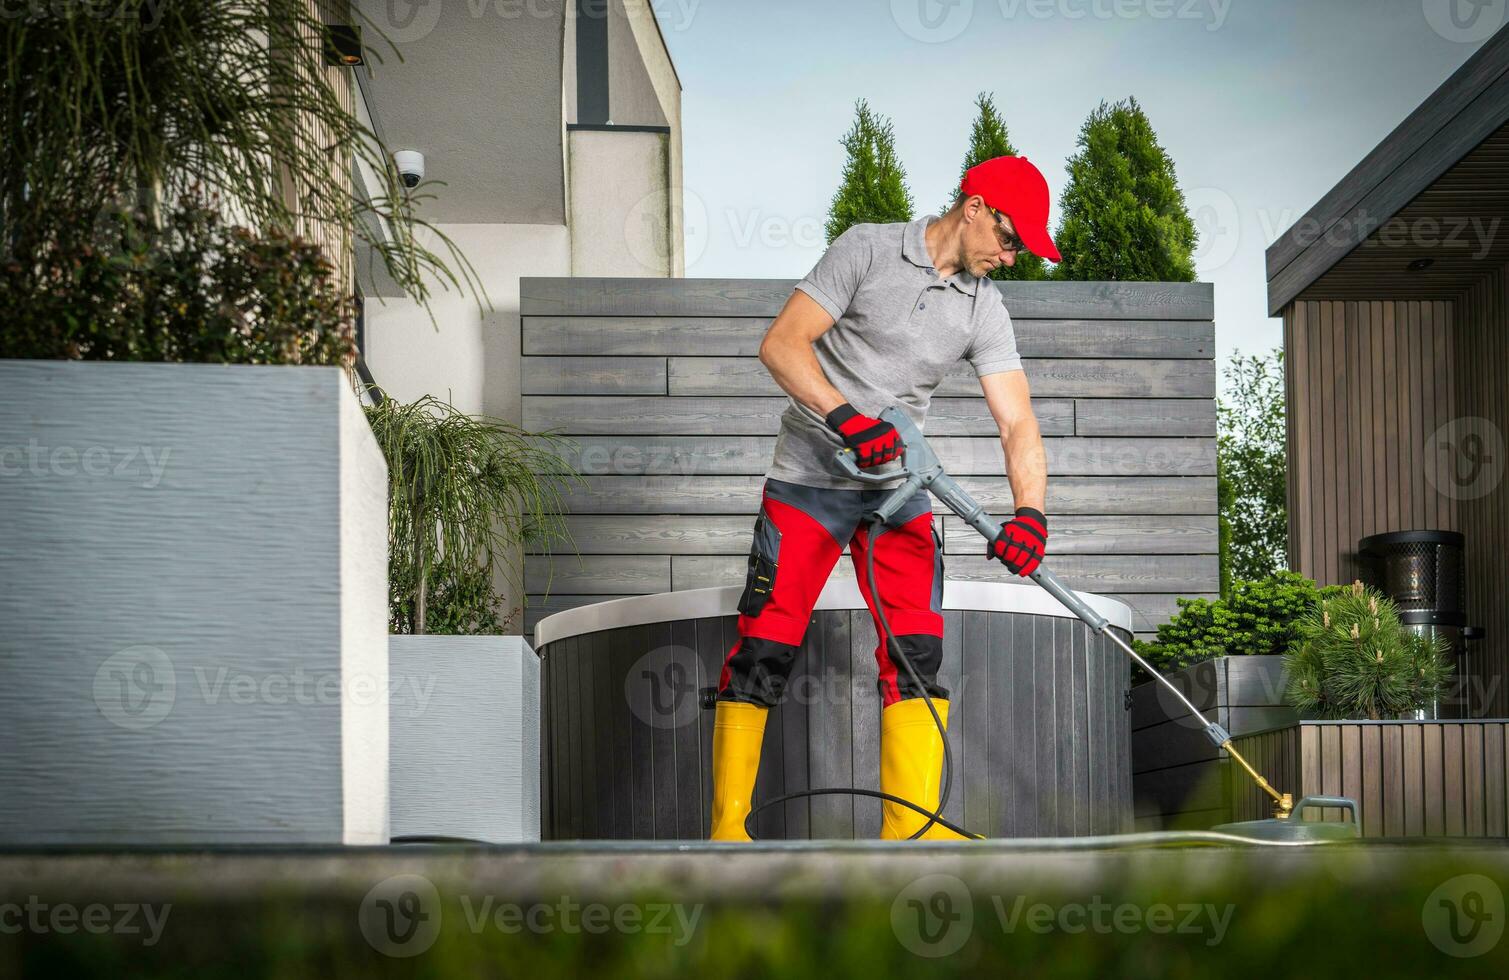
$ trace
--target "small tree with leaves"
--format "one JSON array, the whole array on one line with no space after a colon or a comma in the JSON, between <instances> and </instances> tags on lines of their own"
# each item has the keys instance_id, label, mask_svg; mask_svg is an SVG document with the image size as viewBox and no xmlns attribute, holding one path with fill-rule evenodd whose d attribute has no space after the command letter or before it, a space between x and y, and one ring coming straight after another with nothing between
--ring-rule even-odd
<instances>
[{"instance_id":1,"label":"small tree with leaves","mask_svg":"<svg viewBox=\"0 0 1509 980\"><path fill-rule=\"evenodd\" d=\"M855 224L909 221L913 218L913 202L905 182L905 173L896 157L893 127L890 121L873 114L864 100L856 102L856 118L853 126L841 140L847 154L841 183L830 204L826 233L828 244Z\"/></svg>"},{"instance_id":2,"label":"small tree with leaves","mask_svg":"<svg viewBox=\"0 0 1509 980\"><path fill-rule=\"evenodd\" d=\"M991 95L981 92L976 101L978 112L972 127L970 146L960 170L959 181L951 188L949 198L940 211L947 211L958 197L959 185L970 168L986 160L1001 156L1014 156L1018 155L1008 136L1006 126L995 107ZM1018 253L1014 266L997 266L990 272L989 278L1000 280L1040 280L1048 278L1046 263L1041 257L1029 252Z\"/></svg>"},{"instance_id":3,"label":"small tree with leaves","mask_svg":"<svg viewBox=\"0 0 1509 980\"><path fill-rule=\"evenodd\" d=\"M1402 627L1394 602L1358 581L1338 595L1321 599L1298 624L1298 636L1283 661L1289 683L1285 696L1291 705L1306 715L1342 719L1394 719L1428 706L1440 695L1452 672L1445 638L1424 636Z\"/></svg>"},{"instance_id":4,"label":"small tree with leaves","mask_svg":"<svg viewBox=\"0 0 1509 980\"><path fill-rule=\"evenodd\" d=\"M1198 233L1177 183L1172 159L1158 142L1150 122L1134 98L1111 105L1102 102L1083 125L1078 141L1079 151L1067 161L1068 182L1061 198L1062 220L1054 239L1064 259L1053 270L1054 279L1077 281L1195 281L1193 253Z\"/></svg>"},{"instance_id":5,"label":"small tree with leaves","mask_svg":"<svg viewBox=\"0 0 1509 980\"><path fill-rule=\"evenodd\" d=\"M1239 352L1234 353L1224 372L1227 383L1227 394L1218 402L1218 490L1222 539L1221 568L1223 586L1232 579L1250 580L1264 578L1287 566L1286 435L1282 348L1277 348L1269 355L1244 356Z\"/></svg>"}]
</instances>

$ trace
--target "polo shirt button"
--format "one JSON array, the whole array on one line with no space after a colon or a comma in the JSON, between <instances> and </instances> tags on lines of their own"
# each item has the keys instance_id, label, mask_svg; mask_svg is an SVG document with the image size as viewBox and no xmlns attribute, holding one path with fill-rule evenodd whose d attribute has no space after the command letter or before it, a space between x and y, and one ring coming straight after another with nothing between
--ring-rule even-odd
<instances>
[{"instance_id":1,"label":"polo shirt button","mask_svg":"<svg viewBox=\"0 0 1509 980\"><path fill-rule=\"evenodd\" d=\"M919 309L925 309L926 305L924 301L923 303L919 303Z\"/></svg>"}]
</instances>

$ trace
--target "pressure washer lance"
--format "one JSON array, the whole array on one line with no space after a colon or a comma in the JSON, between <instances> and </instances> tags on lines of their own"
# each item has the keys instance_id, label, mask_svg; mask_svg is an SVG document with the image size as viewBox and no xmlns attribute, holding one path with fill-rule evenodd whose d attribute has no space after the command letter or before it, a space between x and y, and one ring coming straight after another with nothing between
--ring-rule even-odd
<instances>
[{"instance_id":1,"label":"pressure washer lance","mask_svg":"<svg viewBox=\"0 0 1509 980\"><path fill-rule=\"evenodd\" d=\"M944 469L925 438L902 409L894 405L879 416L894 426L902 444L901 466L906 478L867 518L887 524L920 488L930 492L988 540L992 542L1000 528L985 511ZM1274 798L1274 818L1286 821L1295 809L1294 797L1276 790L1231 744L1231 734L1208 718L1178 689L1110 628L1111 624L1040 563L1030 577L1092 630L1114 643L1153 678L1175 696L1204 727L1206 737L1240 764L1265 793ZM837 460L848 474L863 483L890 483L899 473L870 473L859 468L849 447L837 451ZM1351 805L1355 825L1355 803L1338 796L1322 805ZM939 812L948 800L948 778L944 781Z\"/></svg>"}]
</instances>

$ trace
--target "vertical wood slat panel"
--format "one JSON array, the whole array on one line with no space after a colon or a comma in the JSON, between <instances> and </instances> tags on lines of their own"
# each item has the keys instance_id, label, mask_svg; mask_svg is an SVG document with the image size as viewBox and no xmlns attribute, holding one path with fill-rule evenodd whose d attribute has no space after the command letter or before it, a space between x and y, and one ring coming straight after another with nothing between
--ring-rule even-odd
<instances>
[{"instance_id":1,"label":"vertical wood slat panel","mask_svg":"<svg viewBox=\"0 0 1509 980\"><path fill-rule=\"evenodd\" d=\"M1306 519L1309 509L1309 498L1301 492L1301 488L1308 488L1309 459L1308 455L1309 441L1307 425L1308 359L1306 334L1304 329L1306 304L1298 303L1293 305L1286 318L1291 333L1289 374L1293 379L1292 387L1286 393L1289 417L1286 425L1291 434L1288 442L1291 457L1288 474L1289 488L1290 554L1291 568L1307 568L1311 566L1311 553L1307 536L1309 523Z\"/></svg>"},{"instance_id":2,"label":"vertical wood slat panel","mask_svg":"<svg viewBox=\"0 0 1509 980\"><path fill-rule=\"evenodd\" d=\"M1399 400L1394 379L1399 354L1395 321L1396 305L1390 301L1381 304L1383 319L1381 331L1383 336L1386 377L1382 403L1378 407L1382 410L1385 420L1385 452L1386 474L1393 477L1387 485L1391 491L1388 495L1387 529L1398 529L1402 527L1400 506L1402 493L1401 482L1396 475L1400 473L1399 440Z\"/></svg>"},{"instance_id":3,"label":"vertical wood slat panel","mask_svg":"<svg viewBox=\"0 0 1509 980\"><path fill-rule=\"evenodd\" d=\"M1383 730L1382 774L1383 810L1383 835L1387 837L1403 836L1405 829L1405 789L1403 731L1399 727L1389 726Z\"/></svg>"},{"instance_id":4,"label":"vertical wood slat panel","mask_svg":"<svg viewBox=\"0 0 1509 980\"><path fill-rule=\"evenodd\" d=\"M1487 779L1487 772L1484 766L1484 727L1479 725L1464 725L1459 727L1462 733L1463 754L1462 758L1463 778L1464 835L1471 837L1484 837L1486 825L1484 802Z\"/></svg>"},{"instance_id":5,"label":"vertical wood slat panel","mask_svg":"<svg viewBox=\"0 0 1509 980\"><path fill-rule=\"evenodd\" d=\"M1350 472L1352 465L1349 441L1349 398L1347 340L1348 303L1332 303L1332 345L1331 360L1334 391L1330 404L1332 412L1329 428L1332 442L1330 471L1336 508L1335 519L1330 525L1329 550L1331 557L1330 573L1332 582L1349 580L1350 553L1355 543L1349 539L1350 524L1349 515L1354 499Z\"/></svg>"},{"instance_id":6,"label":"vertical wood slat panel","mask_svg":"<svg viewBox=\"0 0 1509 980\"><path fill-rule=\"evenodd\" d=\"M1382 745L1382 729L1378 726L1359 726L1361 730L1361 761L1362 789L1359 803L1364 836L1382 836L1384 819L1383 806L1385 774L1383 770Z\"/></svg>"},{"instance_id":7,"label":"vertical wood slat panel","mask_svg":"<svg viewBox=\"0 0 1509 980\"><path fill-rule=\"evenodd\" d=\"M1502 556L1509 543L1509 490L1501 481L1483 496L1463 496L1453 502L1459 527L1467 539L1466 561L1467 609L1470 622L1485 627L1486 637L1472 646L1470 654L1474 678L1472 712L1478 716L1501 717L1509 713L1509 605L1504 602L1507 574ZM1509 355L1506 351L1506 294L1509 290L1509 273L1501 266L1465 294L1455 320L1453 356L1457 375L1453 389L1453 416L1460 418L1482 418L1489 439L1509 431L1509 400L1504 379L1509 373Z\"/></svg>"},{"instance_id":8,"label":"vertical wood slat panel","mask_svg":"<svg viewBox=\"0 0 1509 980\"><path fill-rule=\"evenodd\" d=\"M1421 801L1424 812L1424 833L1428 836L1442 836L1445 831L1443 784L1443 742L1441 729L1436 726L1424 726L1419 729L1422 741L1421 764L1421 778L1422 782Z\"/></svg>"},{"instance_id":9,"label":"vertical wood slat panel","mask_svg":"<svg viewBox=\"0 0 1509 980\"><path fill-rule=\"evenodd\" d=\"M1509 787L1509 781L1505 777L1506 739L1509 735L1509 726L1501 724L1489 724L1484 727L1484 763L1485 773L1484 798L1485 834L1497 837L1509 836Z\"/></svg>"},{"instance_id":10,"label":"vertical wood slat panel","mask_svg":"<svg viewBox=\"0 0 1509 980\"><path fill-rule=\"evenodd\" d=\"M1357 396L1354 402L1357 419L1357 456L1361 484L1354 533L1358 538L1372 533L1375 523L1373 513L1378 493L1374 466L1373 421L1373 372L1370 303L1357 303L1356 310L1357 371L1355 375Z\"/></svg>"},{"instance_id":11,"label":"vertical wood slat panel","mask_svg":"<svg viewBox=\"0 0 1509 980\"><path fill-rule=\"evenodd\" d=\"M1326 517L1325 498L1314 491L1317 482L1323 480L1322 451L1323 423L1319 416L1322 403L1320 377L1322 363L1320 342L1324 324L1320 314L1322 304L1311 302L1305 304L1308 325L1306 347L1310 364L1308 372L1311 396L1305 412L1310 445L1309 458L1309 484L1302 488L1301 495L1310 500L1310 520L1305 532L1310 546L1310 564L1304 574L1313 578L1324 579L1322 540Z\"/></svg>"}]
</instances>

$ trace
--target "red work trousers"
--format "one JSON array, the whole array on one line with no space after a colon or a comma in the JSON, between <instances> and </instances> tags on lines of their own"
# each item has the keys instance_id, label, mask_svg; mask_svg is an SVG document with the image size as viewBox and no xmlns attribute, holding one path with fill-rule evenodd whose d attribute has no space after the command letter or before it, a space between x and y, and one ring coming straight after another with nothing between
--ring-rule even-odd
<instances>
[{"instance_id":1,"label":"red work trousers","mask_svg":"<svg viewBox=\"0 0 1509 980\"><path fill-rule=\"evenodd\" d=\"M943 568L941 539L935 529L929 493L920 490L872 539L864 516L892 491L873 489L853 490L814 488L767 478L755 527L744 588L739 604L738 639L727 654L719 682L718 698L772 707L780 701L820 593L847 543L861 592L876 624L878 683L883 705L923 694L888 650L866 570L867 553L873 548L877 595L896 641L932 697L946 699L949 693L936 682L942 655L943 618L942 613Z\"/></svg>"}]
</instances>

